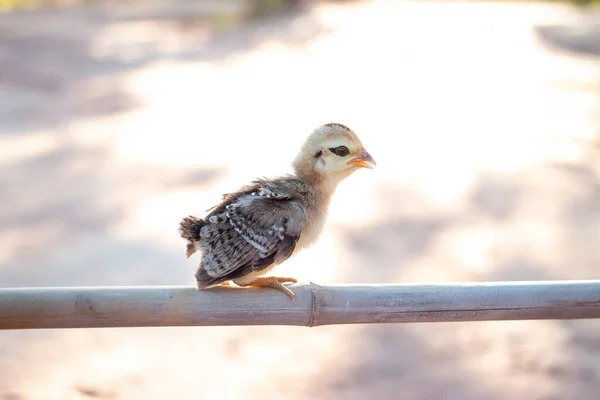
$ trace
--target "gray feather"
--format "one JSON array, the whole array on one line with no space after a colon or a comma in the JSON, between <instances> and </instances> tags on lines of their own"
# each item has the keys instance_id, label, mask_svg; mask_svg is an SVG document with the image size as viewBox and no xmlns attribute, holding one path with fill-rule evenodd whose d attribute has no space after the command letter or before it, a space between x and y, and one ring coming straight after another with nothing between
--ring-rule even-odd
<instances>
[{"instance_id":1,"label":"gray feather","mask_svg":"<svg viewBox=\"0 0 600 400\"><path fill-rule=\"evenodd\" d=\"M227 280L239 278L249 273L267 268L272 264L282 262L292 254L301 233L306 210L301 198L294 192L291 177L281 182L260 180L239 192L225 195L223 202L213 208L212 212L203 219L205 223L200 230L198 243L202 254L201 262L196 275L198 288L213 286Z\"/></svg>"}]
</instances>

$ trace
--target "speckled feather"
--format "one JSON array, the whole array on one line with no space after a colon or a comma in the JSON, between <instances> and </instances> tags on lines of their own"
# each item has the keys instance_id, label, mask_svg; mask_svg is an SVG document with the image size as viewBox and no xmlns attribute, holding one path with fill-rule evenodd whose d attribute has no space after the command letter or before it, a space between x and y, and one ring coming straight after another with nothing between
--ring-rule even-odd
<instances>
[{"instance_id":1,"label":"speckled feather","mask_svg":"<svg viewBox=\"0 0 600 400\"><path fill-rule=\"evenodd\" d=\"M265 270L284 261L292 255L310 216L308 210L319 209L319 195L314 192L313 188L293 175L272 180L262 179L256 181L237 192L224 195L221 203L210 209L210 213L203 219L189 217L184 220L180 229L182 235L190 240L188 247L188 257L198 249L202 254L200 266L196 273L198 288L210 287L229 280L238 280L247 275ZM191 233L185 236L186 224L192 226L186 230Z\"/></svg>"}]
</instances>

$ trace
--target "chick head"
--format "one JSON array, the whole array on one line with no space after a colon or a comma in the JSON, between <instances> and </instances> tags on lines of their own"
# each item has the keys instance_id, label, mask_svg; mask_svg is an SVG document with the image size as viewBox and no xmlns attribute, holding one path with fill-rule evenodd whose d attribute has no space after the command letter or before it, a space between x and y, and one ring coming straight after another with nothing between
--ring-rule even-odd
<instances>
[{"instance_id":1,"label":"chick head","mask_svg":"<svg viewBox=\"0 0 600 400\"><path fill-rule=\"evenodd\" d=\"M360 168L374 168L376 163L372 156L367 152L357 134L344 125L336 123L329 123L319 127L307 138L293 163L294 168L299 177L311 181L327 181L331 183L337 183Z\"/></svg>"}]
</instances>

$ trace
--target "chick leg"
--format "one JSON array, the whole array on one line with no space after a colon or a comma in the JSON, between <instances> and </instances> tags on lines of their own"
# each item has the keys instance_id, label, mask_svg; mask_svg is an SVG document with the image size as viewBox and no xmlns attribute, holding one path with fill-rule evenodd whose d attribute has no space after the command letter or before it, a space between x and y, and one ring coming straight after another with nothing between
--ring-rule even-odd
<instances>
[{"instance_id":1,"label":"chick leg","mask_svg":"<svg viewBox=\"0 0 600 400\"><path fill-rule=\"evenodd\" d=\"M276 277L273 276L269 277L260 277L242 286L265 287L276 289L284 293L295 303L295 294L288 288L283 285L283 283L297 283L297 279L288 277Z\"/></svg>"}]
</instances>

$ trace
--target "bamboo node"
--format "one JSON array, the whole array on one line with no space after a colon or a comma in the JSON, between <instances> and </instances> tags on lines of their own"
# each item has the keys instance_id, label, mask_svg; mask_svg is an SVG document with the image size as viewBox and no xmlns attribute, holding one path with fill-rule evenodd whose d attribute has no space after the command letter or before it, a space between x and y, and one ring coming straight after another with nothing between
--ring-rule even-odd
<instances>
[{"instance_id":1,"label":"bamboo node","mask_svg":"<svg viewBox=\"0 0 600 400\"><path fill-rule=\"evenodd\" d=\"M316 293L315 286L320 287L318 285L312 282L309 282L311 290L310 289L311 297L311 309L308 321L306 325L308 327L313 327L315 323L316 316L317 310L317 306Z\"/></svg>"}]
</instances>

